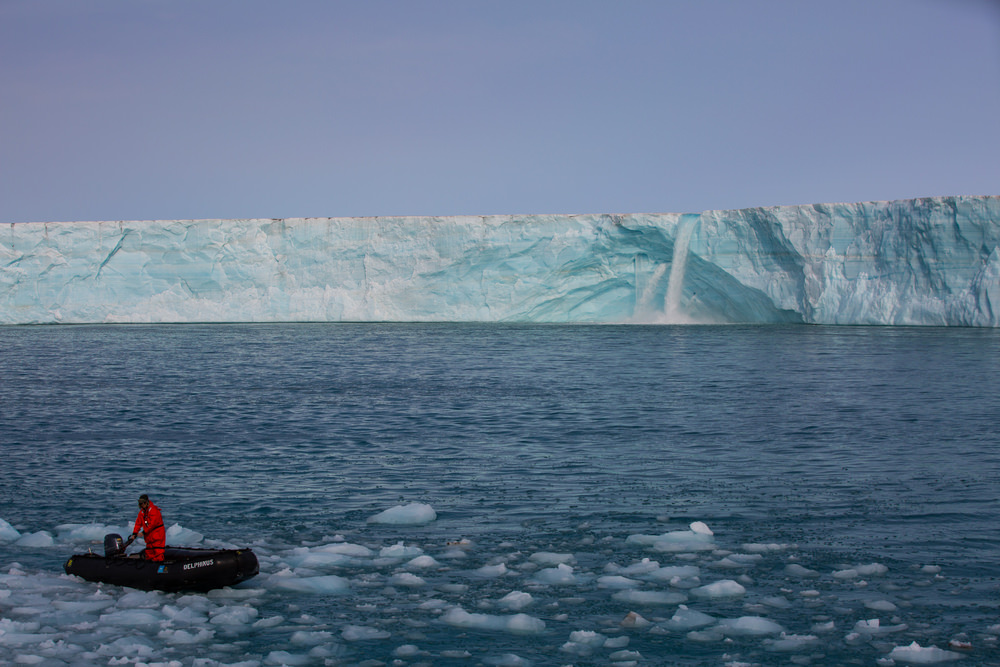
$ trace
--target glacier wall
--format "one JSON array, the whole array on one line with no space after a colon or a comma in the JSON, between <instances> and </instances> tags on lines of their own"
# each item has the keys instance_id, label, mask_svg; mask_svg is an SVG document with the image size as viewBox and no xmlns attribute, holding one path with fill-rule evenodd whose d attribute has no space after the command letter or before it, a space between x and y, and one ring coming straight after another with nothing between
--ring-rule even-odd
<instances>
[{"instance_id":1,"label":"glacier wall","mask_svg":"<svg viewBox=\"0 0 1000 667\"><path fill-rule=\"evenodd\" d=\"M336 218L48 223L16 223L0 228L0 324L345 321L424 321L632 323L766 323L795 322L833 324L999 326L1000 315L1000 197L949 197L881 202L759 208L691 214L576 215Z\"/></svg>"}]
</instances>

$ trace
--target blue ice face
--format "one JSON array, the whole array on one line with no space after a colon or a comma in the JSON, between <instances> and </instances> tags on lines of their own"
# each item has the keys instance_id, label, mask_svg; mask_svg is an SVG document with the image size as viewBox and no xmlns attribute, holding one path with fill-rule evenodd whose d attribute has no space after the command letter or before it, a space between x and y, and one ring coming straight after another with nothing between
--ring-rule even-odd
<instances>
[{"instance_id":1,"label":"blue ice face","mask_svg":"<svg viewBox=\"0 0 1000 667\"><path fill-rule=\"evenodd\" d=\"M1000 318L1000 197L955 197L884 202L764 208L684 214L571 215L48 223L13 223L0 237L0 323L386 321L645 323L782 323L999 326Z\"/></svg>"}]
</instances>

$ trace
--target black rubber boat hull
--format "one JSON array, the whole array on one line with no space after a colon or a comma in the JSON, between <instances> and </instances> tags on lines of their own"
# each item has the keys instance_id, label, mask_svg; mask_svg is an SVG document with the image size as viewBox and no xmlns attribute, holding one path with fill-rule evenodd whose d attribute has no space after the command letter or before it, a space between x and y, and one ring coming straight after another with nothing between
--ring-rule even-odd
<instances>
[{"instance_id":1,"label":"black rubber boat hull","mask_svg":"<svg viewBox=\"0 0 1000 667\"><path fill-rule=\"evenodd\" d=\"M234 585L251 578L259 573L259 563L254 553L249 549L228 550L166 547L163 561L152 561L133 556L106 556L90 553L73 555L64 565L65 572L92 582L99 582L145 590L201 592Z\"/></svg>"}]
</instances>

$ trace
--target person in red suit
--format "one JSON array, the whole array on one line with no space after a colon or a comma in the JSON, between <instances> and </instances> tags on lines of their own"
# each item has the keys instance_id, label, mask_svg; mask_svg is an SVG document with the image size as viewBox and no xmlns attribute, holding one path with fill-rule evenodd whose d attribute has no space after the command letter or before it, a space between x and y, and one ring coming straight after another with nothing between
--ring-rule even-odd
<instances>
[{"instance_id":1,"label":"person in red suit","mask_svg":"<svg viewBox=\"0 0 1000 667\"><path fill-rule=\"evenodd\" d=\"M145 559L153 561L164 561L165 531L161 513L158 507L150 501L147 494L141 494L138 503L140 509L132 532L125 546L130 545L141 531L147 547L142 552Z\"/></svg>"}]
</instances>

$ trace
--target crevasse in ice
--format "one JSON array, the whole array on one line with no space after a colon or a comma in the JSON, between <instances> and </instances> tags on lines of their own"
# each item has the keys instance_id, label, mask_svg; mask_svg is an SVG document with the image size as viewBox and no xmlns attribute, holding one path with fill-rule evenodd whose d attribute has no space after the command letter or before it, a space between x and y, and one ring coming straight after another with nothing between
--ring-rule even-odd
<instances>
[{"instance_id":1,"label":"crevasse in ice","mask_svg":"<svg viewBox=\"0 0 1000 667\"><path fill-rule=\"evenodd\" d=\"M638 323L780 323L999 326L1000 317L1000 197L946 197L883 202L789 206L682 214L475 216L36 223L13 223L0 228L0 323L395 321Z\"/></svg>"}]
</instances>

